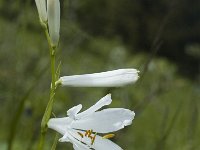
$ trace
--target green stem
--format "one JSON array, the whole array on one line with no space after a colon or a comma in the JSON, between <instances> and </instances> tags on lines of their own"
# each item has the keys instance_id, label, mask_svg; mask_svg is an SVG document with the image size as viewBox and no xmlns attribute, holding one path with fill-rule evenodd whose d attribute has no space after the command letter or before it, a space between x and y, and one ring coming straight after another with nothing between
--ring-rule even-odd
<instances>
[{"instance_id":1,"label":"green stem","mask_svg":"<svg viewBox=\"0 0 200 150\"><path fill-rule=\"evenodd\" d=\"M54 139L53 146L52 144L51 150L55 150L57 145L57 144L59 137L57 132L56 135Z\"/></svg>"},{"instance_id":2,"label":"green stem","mask_svg":"<svg viewBox=\"0 0 200 150\"><path fill-rule=\"evenodd\" d=\"M9 132L10 130L8 141L8 146L7 150L12 150L12 147L13 143L17 130L17 125L19 124L20 118L24 110L25 103L28 98L33 91L36 87L37 86L39 81L46 71L47 69L47 65L45 68L41 70L39 74L37 75L35 80L34 82L29 89L25 94L20 101L19 106L17 109L17 110L13 117L10 125L10 129Z\"/></svg>"},{"instance_id":3,"label":"green stem","mask_svg":"<svg viewBox=\"0 0 200 150\"><path fill-rule=\"evenodd\" d=\"M45 29L45 33L48 41L50 52L51 69L51 79L52 77L51 81L50 94L50 98L48 103L44 114L42 119L41 126L40 139L39 143L38 150L43 150L44 143L47 130L47 124L50 118L52 111L52 109L54 101L56 87L55 80L56 80L55 77L55 55L56 47L54 46L52 46L48 31L47 26Z\"/></svg>"}]
</instances>

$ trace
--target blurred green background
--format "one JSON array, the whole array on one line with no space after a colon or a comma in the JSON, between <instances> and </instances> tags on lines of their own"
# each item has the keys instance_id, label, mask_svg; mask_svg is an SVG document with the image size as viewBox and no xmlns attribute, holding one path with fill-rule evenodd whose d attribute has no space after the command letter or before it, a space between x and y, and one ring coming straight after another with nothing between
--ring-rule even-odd
<instances>
[{"instance_id":1,"label":"blurred green background","mask_svg":"<svg viewBox=\"0 0 200 150\"><path fill-rule=\"evenodd\" d=\"M60 43L59 50L57 54L57 64L62 60L61 75L69 75L98 72L122 68L136 68L140 70L140 79L136 84L121 88L59 88L56 96L56 100L53 111L57 117L62 117L66 116L66 111L73 106L82 103L85 109L93 104L102 97L111 91L113 102L109 107L124 107L135 111L136 115L132 125L120 131L116 132L116 136L112 140L126 150L200 150L200 98L200 0L176 0L172 1L162 0L158 1L146 0L61 0L61 20ZM40 122L49 98L50 75L49 62L49 52L46 39L38 19L38 15L34 0L0 0L0 121L0 150L12 149L7 145L12 145L13 150L35 150L38 142L40 129ZM46 150L50 149L55 135L54 131L48 130L45 146ZM72 150L72 145L69 143L58 143L57 149L62 150L67 149Z\"/></svg>"}]
</instances>

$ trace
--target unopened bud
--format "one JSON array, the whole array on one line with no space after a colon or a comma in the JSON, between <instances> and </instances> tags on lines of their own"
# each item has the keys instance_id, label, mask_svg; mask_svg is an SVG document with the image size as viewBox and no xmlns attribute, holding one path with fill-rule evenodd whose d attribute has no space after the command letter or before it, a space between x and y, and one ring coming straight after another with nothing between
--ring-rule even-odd
<instances>
[{"instance_id":1,"label":"unopened bud","mask_svg":"<svg viewBox=\"0 0 200 150\"><path fill-rule=\"evenodd\" d=\"M56 46L58 43L59 39L60 23L60 4L59 0L47 0L47 8L48 22L49 32L51 40L53 46Z\"/></svg>"},{"instance_id":2,"label":"unopened bud","mask_svg":"<svg viewBox=\"0 0 200 150\"><path fill-rule=\"evenodd\" d=\"M39 16L41 22L46 22L47 20L47 13L46 4L46 0L35 0L35 1L37 8Z\"/></svg>"}]
</instances>

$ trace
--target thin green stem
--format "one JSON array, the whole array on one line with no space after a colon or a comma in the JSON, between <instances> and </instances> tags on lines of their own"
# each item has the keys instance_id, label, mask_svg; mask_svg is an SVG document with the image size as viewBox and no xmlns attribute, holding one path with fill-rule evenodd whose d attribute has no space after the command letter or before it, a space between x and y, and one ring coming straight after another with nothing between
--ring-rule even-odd
<instances>
[{"instance_id":1,"label":"thin green stem","mask_svg":"<svg viewBox=\"0 0 200 150\"><path fill-rule=\"evenodd\" d=\"M48 31L47 27L45 27L45 32L49 46L50 52L51 69L51 81L50 94L50 98L48 103L44 114L42 119L41 126L40 140L39 143L38 150L43 150L45 139L46 134L47 130L47 124L50 118L52 111L52 109L54 101L56 86L55 81L56 83L55 79L56 81L55 75L56 71L55 73L55 60L56 56L55 55L56 47L51 44L51 42Z\"/></svg>"},{"instance_id":2,"label":"thin green stem","mask_svg":"<svg viewBox=\"0 0 200 150\"><path fill-rule=\"evenodd\" d=\"M56 135L54 139L53 146L52 144L51 150L55 150L57 145L57 144L59 137L57 132Z\"/></svg>"},{"instance_id":3,"label":"thin green stem","mask_svg":"<svg viewBox=\"0 0 200 150\"><path fill-rule=\"evenodd\" d=\"M37 75L35 80L33 84L30 87L23 97L21 99L18 107L16 112L13 117L10 125L10 130L8 131L10 131L8 139L8 146L7 150L12 150L12 146L17 130L17 125L19 124L20 118L24 110L25 103L28 98L33 91L36 87L37 86L39 81L43 75L44 75L47 70L47 65L45 68L41 70L39 74Z\"/></svg>"}]
</instances>

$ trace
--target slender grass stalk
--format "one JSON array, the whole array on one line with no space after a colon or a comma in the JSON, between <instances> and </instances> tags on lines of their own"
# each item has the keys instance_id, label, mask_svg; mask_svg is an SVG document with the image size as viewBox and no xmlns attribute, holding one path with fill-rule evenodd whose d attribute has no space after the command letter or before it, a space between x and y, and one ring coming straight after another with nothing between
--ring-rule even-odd
<instances>
[{"instance_id":1,"label":"slender grass stalk","mask_svg":"<svg viewBox=\"0 0 200 150\"><path fill-rule=\"evenodd\" d=\"M55 150L58 142L59 136L59 135L60 134L56 133L53 144L51 148L51 150Z\"/></svg>"},{"instance_id":2,"label":"slender grass stalk","mask_svg":"<svg viewBox=\"0 0 200 150\"><path fill-rule=\"evenodd\" d=\"M45 139L46 134L47 130L47 125L48 121L50 118L52 111L52 109L55 97L56 83L55 85L56 80L55 63L56 55L56 51L57 47L52 45L51 40L49 36L48 30L47 26L43 26L45 30L46 37L48 42L50 53L51 69L51 81L50 94L50 98L48 103L44 114L42 119L41 126L40 139L38 147L38 150L43 150Z\"/></svg>"},{"instance_id":3,"label":"slender grass stalk","mask_svg":"<svg viewBox=\"0 0 200 150\"><path fill-rule=\"evenodd\" d=\"M171 121L166 129L165 133L162 134L160 138L156 145L155 150L159 150L162 149L162 150L166 149L165 147L167 146L165 145L167 140L171 133L174 125L175 125L176 122L178 117L180 114L181 109L183 105L183 103L181 100L178 104L174 114L172 117Z\"/></svg>"},{"instance_id":4,"label":"slender grass stalk","mask_svg":"<svg viewBox=\"0 0 200 150\"><path fill-rule=\"evenodd\" d=\"M15 137L16 133L17 126L19 122L19 121L24 109L25 103L29 96L32 92L37 86L39 81L42 77L46 71L47 69L46 65L45 68L41 70L39 74L37 76L34 82L30 87L23 97L22 97L16 112L12 119L10 126L10 131L8 139L8 146L7 150L12 150L13 141Z\"/></svg>"}]
</instances>

